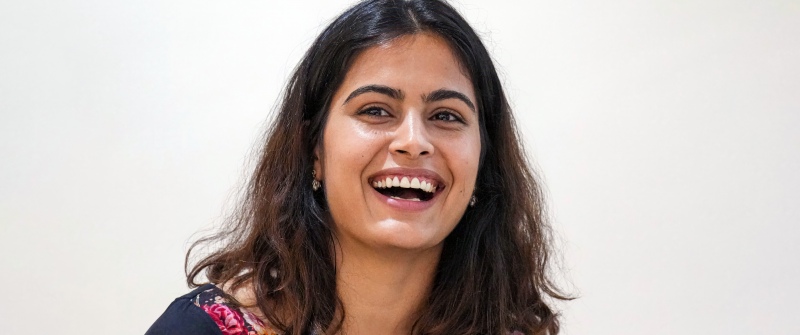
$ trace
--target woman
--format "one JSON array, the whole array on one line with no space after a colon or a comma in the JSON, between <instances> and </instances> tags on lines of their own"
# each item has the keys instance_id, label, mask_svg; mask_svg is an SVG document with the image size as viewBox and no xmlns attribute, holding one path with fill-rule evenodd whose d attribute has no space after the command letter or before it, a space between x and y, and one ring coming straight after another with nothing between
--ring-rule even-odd
<instances>
[{"instance_id":1,"label":"woman","mask_svg":"<svg viewBox=\"0 0 800 335\"><path fill-rule=\"evenodd\" d=\"M249 333L318 334L556 334L559 328L556 316L544 299L563 299L546 274L549 250L548 227L544 219L542 196L519 143L510 110L489 54L474 31L454 9L441 0L366 0L349 9L328 26L315 41L290 80L277 119L267 135L263 152L239 212L223 233L197 243L221 243L222 248L199 261L188 273L188 284L201 287L174 302L148 332L152 334L245 334ZM199 283L204 273L213 285Z\"/></svg>"}]
</instances>

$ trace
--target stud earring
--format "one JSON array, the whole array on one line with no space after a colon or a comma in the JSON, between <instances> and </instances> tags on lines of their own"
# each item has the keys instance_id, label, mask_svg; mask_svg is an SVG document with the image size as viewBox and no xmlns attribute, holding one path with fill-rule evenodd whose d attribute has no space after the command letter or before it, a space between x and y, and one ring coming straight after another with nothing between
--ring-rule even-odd
<instances>
[{"instance_id":1,"label":"stud earring","mask_svg":"<svg viewBox=\"0 0 800 335\"><path fill-rule=\"evenodd\" d=\"M470 200L469 205L470 207L474 207L477 201L476 197L474 196L476 195L472 195L471 199Z\"/></svg>"},{"instance_id":2,"label":"stud earring","mask_svg":"<svg viewBox=\"0 0 800 335\"><path fill-rule=\"evenodd\" d=\"M317 191L321 186L321 185L320 181L316 180L316 175L315 171L312 170L312 187L313 191Z\"/></svg>"}]
</instances>

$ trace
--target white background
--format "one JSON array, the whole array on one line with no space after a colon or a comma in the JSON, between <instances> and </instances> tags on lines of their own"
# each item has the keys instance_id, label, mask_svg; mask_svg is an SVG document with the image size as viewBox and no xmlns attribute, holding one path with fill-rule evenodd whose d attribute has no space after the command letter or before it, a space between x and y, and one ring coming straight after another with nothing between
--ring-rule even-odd
<instances>
[{"instance_id":1,"label":"white background","mask_svg":"<svg viewBox=\"0 0 800 335\"><path fill-rule=\"evenodd\" d=\"M459 1L455 3L485 39L500 68L529 151L544 176L563 255L566 286L581 298L561 306L566 334L800 334L800 287L800 3L796 0L610 1ZM183 282L183 255L194 234L219 222L246 173L249 155L289 73L317 33L350 1L236 1L4 0L0 5L0 322L3 334L142 334L175 297L188 291Z\"/></svg>"}]
</instances>

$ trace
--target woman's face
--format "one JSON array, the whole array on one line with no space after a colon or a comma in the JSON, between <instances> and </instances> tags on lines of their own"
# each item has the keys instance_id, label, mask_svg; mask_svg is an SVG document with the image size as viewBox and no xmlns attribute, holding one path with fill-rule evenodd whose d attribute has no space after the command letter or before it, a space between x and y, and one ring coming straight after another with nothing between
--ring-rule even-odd
<instances>
[{"instance_id":1,"label":"woman's face","mask_svg":"<svg viewBox=\"0 0 800 335\"><path fill-rule=\"evenodd\" d=\"M405 36L366 50L355 58L341 85L333 96L323 137L322 147L317 149L316 175L323 181L336 235L340 243L372 248L423 250L438 247L459 221L467 207L475 187L481 146L477 106L471 81L462 72L459 62L444 39L431 34L421 33Z\"/></svg>"}]
</instances>

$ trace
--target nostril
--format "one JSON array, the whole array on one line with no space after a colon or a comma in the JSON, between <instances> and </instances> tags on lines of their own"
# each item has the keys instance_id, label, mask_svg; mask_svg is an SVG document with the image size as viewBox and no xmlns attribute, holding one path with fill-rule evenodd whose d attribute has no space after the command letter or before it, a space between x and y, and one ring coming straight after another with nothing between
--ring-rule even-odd
<instances>
[{"instance_id":1,"label":"nostril","mask_svg":"<svg viewBox=\"0 0 800 335\"><path fill-rule=\"evenodd\" d=\"M424 150L426 151L422 151L417 154L412 155L410 151L406 150L399 149L395 149L394 152L398 154L409 155L416 156L414 157L421 156L425 156L430 154L430 151Z\"/></svg>"}]
</instances>

